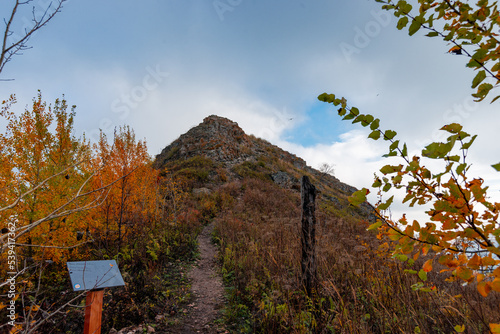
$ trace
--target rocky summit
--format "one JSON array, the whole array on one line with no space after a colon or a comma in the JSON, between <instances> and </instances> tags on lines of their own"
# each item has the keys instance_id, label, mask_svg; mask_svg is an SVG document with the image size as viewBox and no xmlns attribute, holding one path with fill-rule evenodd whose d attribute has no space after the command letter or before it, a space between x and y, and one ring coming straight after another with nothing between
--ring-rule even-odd
<instances>
[{"instance_id":1,"label":"rocky summit","mask_svg":"<svg viewBox=\"0 0 500 334\"><path fill-rule=\"evenodd\" d=\"M269 143L261 139L248 135L239 127L237 123L225 118L214 115L205 118L202 123L197 126L192 128L164 149L160 154L156 156L156 164L158 168L170 161L178 159L186 159L197 155L201 155L229 166L233 166L241 162L254 160L259 156L268 154L270 147L278 154L277 158L291 163L298 168L305 168L306 164L304 160Z\"/></svg>"},{"instance_id":2,"label":"rocky summit","mask_svg":"<svg viewBox=\"0 0 500 334\"><path fill-rule=\"evenodd\" d=\"M272 182L279 187L296 191L300 191L300 178L304 175L308 175L313 183L319 191L321 199L334 203L339 210L348 210L351 215L369 216L370 209L366 207L356 209L349 206L347 197L357 189L342 182L332 175L321 172L307 165L304 160L264 140L245 133L237 123L226 118L214 115L205 118L202 123L192 128L163 149L161 153L156 156L154 164L157 168L189 180L194 192L198 193L212 191L222 184L235 179L256 178Z\"/></svg>"}]
</instances>

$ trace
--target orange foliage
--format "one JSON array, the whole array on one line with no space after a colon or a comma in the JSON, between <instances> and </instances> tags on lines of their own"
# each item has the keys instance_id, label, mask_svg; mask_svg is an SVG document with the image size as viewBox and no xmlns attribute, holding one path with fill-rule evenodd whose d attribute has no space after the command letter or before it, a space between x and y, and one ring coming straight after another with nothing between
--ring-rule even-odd
<instances>
[{"instance_id":1,"label":"orange foliage","mask_svg":"<svg viewBox=\"0 0 500 334\"><path fill-rule=\"evenodd\" d=\"M6 132L0 136L0 217L3 221L15 223L15 238L18 256L26 256L36 260L49 259L56 261L67 260L74 248L80 245L97 241L118 241L119 247L125 236L144 228L144 223L158 220L161 213L158 208L161 201L159 197L158 172L152 168L145 141L136 141L133 131L128 127L118 128L112 144L108 144L104 135L93 148L87 141L75 138L73 128L75 114L74 107L69 111L65 100L56 100L54 104L47 106L39 92L31 107L18 116L9 109L16 101L14 96L3 102L0 114L7 122ZM7 233L0 236L3 259L7 243ZM80 256L87 257L82 248Z\"/></svg>"}]
</instances>

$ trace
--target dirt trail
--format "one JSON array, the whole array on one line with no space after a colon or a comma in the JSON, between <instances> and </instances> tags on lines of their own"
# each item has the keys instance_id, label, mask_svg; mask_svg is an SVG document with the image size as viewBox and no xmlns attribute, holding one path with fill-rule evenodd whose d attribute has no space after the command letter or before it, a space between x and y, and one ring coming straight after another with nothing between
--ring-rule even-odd
<instances>
[{"instance_id":1,"label":"dirt trail","mask_svg":"<svg viewBox=\"0 0 500 334\"><path fill-rule=\"evenodd\" d=\"M194 298L194 302L189 305L190 311L184 322L183 333L222 333L227 332L219 325L213 322L220 316L219 312L224 304L224 290L222 280L217 272L215 258L217 251L216 246L211 243L211 234L213 230L213 222L205 227L198 237L200 259L190 272L189 276L192 283L192 291Z\"/></svg>"}]
</instances>

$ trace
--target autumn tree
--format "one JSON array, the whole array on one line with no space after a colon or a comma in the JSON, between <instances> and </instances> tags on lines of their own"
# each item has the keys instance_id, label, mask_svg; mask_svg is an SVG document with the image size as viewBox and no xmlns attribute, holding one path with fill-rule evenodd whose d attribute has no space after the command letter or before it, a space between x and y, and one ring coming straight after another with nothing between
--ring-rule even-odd
<instances>
[{"instance_id":1,"label":"autumn tree","mask_svg":"<svg viewBox=\"0 0 500 334\"><path fill-rule=\"evenodd\" d=\"M45 267L51 262L60 262L68 259L72 251L79 246L93 241L93 236L89 232L92 221L88 219L90 212L100 206L106 198L111 186L120 180L117 179L95 185L91 181L98 176L106 166L93 159L92 146L84 139L77 139L73 133L73 128L75 113L73 106L71 110L64 99L56 100L53 105L46 105L40 92L33 100L32 106L19 115L10 110L16 102L14 95L2 102L0 114L7 124L5 132L0 134L0 186L2 190L0 197L0 217L4 223L0 237L0 270L4 278L0 284L0 288L9 284L7 278L18 282L19 310L14 329L23 328L26 333L30 332L55 314L41 308L39 296L44 295L47 299L41 278ZM56 307L56 314L76 299L73 298ZM61 278L61 272L57 270L50 275ZM88 237L84 240L78 237L83 233ZM0 303L0 311L7 305ZM50 307L57 305L50 302Z\"/></svg>"},{"instance_id":2,"label":"autumn tree","mask_svg":"<svg viewBox=\"0 0 500 334\"><path fill-rule=\"evenodd\" d=\"M107 248L109 242L116 240L119 251L126 233L131 233L139 229L141 224L152 222L160 217L157 216L160 204L158 184L158 172L153 168L151 159L147 152L147 147L145 141L137 141L133 131L130 127L126 126L116 129L112 144L108 143L106 136L101 134L99 142L95 145L96 157L101 164L106 164L107 166L94 181L96 188L113 180L120 179L112 188L103 204L95 213L94 219L99 221L100 228L105 230L103 239Z\"/></svg>"},{"instance_id":3,"label":"autumn tree","mask_svg":"<svg viewBox=\"0 0 500 334\"><path fill-rule=\"evenodd\" d=\"M422 255L432 256L427 259L420 270L410 272L417 274L421 280L414 289L429 290L425 285L428 273L439 264L450 273L449 281L459 280L469 283L475 283L480 294L487 296L491 291L500 292L500 226L498 222L500 203L492 202L487 193L488 188L482 178L469 176L470 163L467 159L468 151L477 137L466 132L461 124L454 123L445 125L440 129L448 134L446 142L434 142L425 147L419 155L409 156L407 144L397 139L395 131L382 129L380 120L369 114L361 114L358 108L348 105L347 100L325 93L318 96L319 100L333 104L342 118L371 129L368 137L374 140L382 139L388 142L389 151L384 157L399 157L402 163L384 165L371 186L377 190L378 202L372 206L379 220L368 228L378 231L378 238L392 240L392 257L412 264ZM498 35L500 20L497 3L484 0L477 1L475 5L460 1L437 1L419 0L416 11L407 1L391 1L375 0L383 4L382 8L391 12L398 18L397 29L407 28L410 36L421 29L426 30L429 37L441 37L449 46L449 53L466 56L466 66L478 72L472 82L473 96L477 102L483 101L500 84L500 46ZM388 210L396 197L386 195L395 189L405 190L403 202L411 206L425 206L428 221L408 220L405 214L395 220ZM365 202L369 190L364 188L351 195L350 202L355 205ZM431 170L425 166L428 159L442 161L443 170ZM491 323L489 331L500 334L500 324ZM493 164L493 168L500 171L500 164ZM463 331L464 327L458 326L457 331ZM500 96L495 96L491 102L496 101ZM387 242L382 247L390 247Z\"/></svg>"},{"instance_id":4,"label":"autumn tree","mask_svg":"<svg viewBox=\"0 0 500 334\"><path fill-rule=\"evenodd\" d=\"M74 134L75 107L70 108L64 98L56 100L54 104L46 105L40 92L30 107L20 114L11 111L16 102L14 95L3 102L0 114L7 123L5 132L0 134L0 217L5 222L0 239L0 267L4 278L7 271L16 272L14 279L20 283L19 316L14 327L27 333L34 332L46 321L67 307L73 304L77 297L58 300L46 292L48 285L67 280L64 270L45 270L48 262L60 263L64 261L110 257L121 258L132 256L131 247L139 240L145 245L154 244L148 251L152 259L156 258L161 242L156 241L155 237L169 239L151 234L162 230L163 225L155 230L155 224L163 220L165 206L163 188L168 186L175 192L176 186L165 181L161 182L157 170L153 168L145 141L137 141L133 130L127 126L116 129L112 142L108 143L105 135L93 146L84 138L76 138ZM17 268L8 270L7 261L11 246L15 247ZM51 280L42 283L42 276L51 276ZM9 283L1 281L0 289ZM0 303L0 311L7 305Z\"/></svg>"},{"instance_id":5,"label":"autumn tree","mask_svg":"<svg viewBox=\"0 0 500 334\"><path fill-rule=\"evenodd\" d=\"M69 111L65 99L57 100L52 106L47 106L40 93L33 101L32 108L18 116L9 109L15 101L14 96L4 102L1 114L8 122L5 134L0 135L1 158L3 162L0 169L2 192L0 216L6 221L12 221L16 225L15 236L16 244L24 251L26 256L44 256L55 260L62 255L61 249L68 249L76 245L77 231L82 230L80 213L99 205L106 195L106 185L100 189L90 189L88 181L100 167L90 164L91 149L88 143L73 136L74 108ZM7 238L3 234L0 238L4 247Z\"/></svg>"}]
</instances>

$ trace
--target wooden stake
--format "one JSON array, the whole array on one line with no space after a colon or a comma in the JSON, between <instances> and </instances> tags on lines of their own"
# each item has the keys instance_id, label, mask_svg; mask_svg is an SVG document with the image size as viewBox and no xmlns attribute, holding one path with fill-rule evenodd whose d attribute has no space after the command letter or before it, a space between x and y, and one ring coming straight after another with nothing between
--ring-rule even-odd
<instances>
[{"instance_id":1,"label":"wooden stake","mask_svg":"<svg viewBox=\"0 0 500 334\"><path fill-rule=\"evenodd\" d=\"M85 317L84 330L84 334L101 334L101 322L102 314L103 296L104 290L102 289L100 290L91 290L87 292L86 299Z\"/></svg>"},{"instance_id":2,"label":"wooden stake","mask_svg":"<svg viewBox=\"0 0 500 334\"><path fill-rule=\"evenodd\" d=\"M313 288L316 284L316 265L315 242L315 227L316 223L315 212L315 204L316 190L307 176L303 176L301 182L301 192L302 214L301 221L302 225L301 232L302 256L301 264L302 274L302 282L309 297L311 297Z\"/></svg>"}]
</instances>

